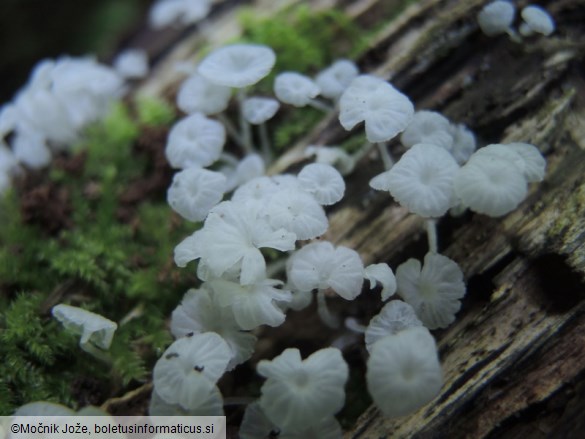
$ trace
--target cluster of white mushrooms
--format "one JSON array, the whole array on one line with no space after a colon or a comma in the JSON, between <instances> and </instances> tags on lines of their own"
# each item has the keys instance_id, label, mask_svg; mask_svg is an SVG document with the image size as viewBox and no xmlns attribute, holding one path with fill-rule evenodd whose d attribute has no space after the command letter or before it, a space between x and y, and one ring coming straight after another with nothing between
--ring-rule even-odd
<instances>
[{"instance_id":1,"label":"cluster of white mushrooms","mask_svg":"<svg viewBox=\"0 0 585 439\"><path fill-rule=\"evenodd\" d=\"M12 101L5 104L0 108L0 194L10 187L12 178L19 173L22 166L32 169L40 169L50 164L54 152L69 150L76 143L85 127L91 123L102 119L110 112L112 104L124 95L127 89L125 81L145 77L148 71L148 61L146 53L141 50L135 49L123 52L115 61L113 67L98 63L93 57L62 57L56 60L46 59L39 62L34 68L27 83L16 95Z\"/></svg>"},{"instance_id":2,"label":"cluster of white mushrooms","mask_svg":"<svg viewBox=\"0 0 585 439\"><path fill-rule=\"evenodd\" d=\"M440 253L435 222L446 213L468 209L497 218L514 210L527 196L529 183L543 180L546 162L536 147L527 143L493 144L477 149L476 138L468 128L432 111L416 111L410 99L385 80L369 74L361 74L353 62L340 59L313 78L294 72L279 73L274 81L274 96L248 96L250 88L271 73L277 56L270 47L251 44L235 44L212 51L182 85L177 96L178 107L187 114L170 131L165 150L169 165L178 170L168 191L168 204L185 219L199 224L196 231L176 246L173 259L180 268L195 260L200 284L188 291L172 315L171 331L176 338L154 366L150 415L223 415L223 399L216 382L227 372L251 358L257 339L254 330L263 325L275 327L284 323L288 311L304 309L316 298L318 312L325 325L362 332L369 355L366 378L368 390L379 409L387 416L398 417L411 413L431 401L439 393L443 380L436 344L430 330L448 327L454 320L466 291L463 272L455 261ZM32 167L43 166L50 155L44 142L71 144L79 127L101 115L108 102L122 93L121 77L90 59L40 63L30 82L11 105L5 106L0 119L0 135L14 131L13 156ZM339 349L327 346L303 360L298 349L289 348L275 358L258 362L257 371L265 379L259 398L247 406L240 431L242 439L263 438L275 431L283 438L340 438L342 433L334 415L344 406L348 367ZM388 192L404 208L426 220L429 249L422 262L411 258L396 268L396 275L385 262L365 266L355 250L320 239L330 225L324 208L340 201L345 193L344 175L350 174L357 161L376 146L386 171L370 180L371 188ZM265 175L272 156L266 124L284 104L338 112L341 125L348 131L363 123L368 143L353 157L336 147L312 146L305 155L317 159L296 174ZM114 322L61 304L52 311L56 318L81 335L81 347L92 354L108 348L116 328ZM366 279L371 290L380 285L383 308L366 326L349 318L344 322L328 308L327 301L339 297L350 302L362 293ZM208 2L159 0L150 16L156 27L208 13ZM480 16L480 27L491 34L508 33L513 19L508 1L497 1L485 7ZM142 74L139 56L132 54L120 63L128 76ZM392 157L388 143L399 135L406 152L397 160ZM239 119L236 125L230 118L229 106L235 98ZM241 149L240 154L223 150L228 140ZM8 149L1 146L0 164L4 165ZM528 26L534 13L522 12ZM402 300L388 300L397 292Z\"/></svg>"},{"instance_id":3,"label":"cluster of white mushrooms","mask_svg":"<svg viewBox=\"0 0 585 439\"><path fill-rule=\"evenodd\" d=\"M174 257L178 267L197 260L198 289L189 290L172 315L171 330L176 339L155 366L151 414L223 414L223 409L216 383L220 376L251 357L256 339L253 331L261 325L278 326L285 321L287 311L304 309L316 297L318 313L326 326L341 327L340 318L327 307L327 298L355 299L362 291L365 278L373 288L380 284L382 300L387 301L396 291L403 300L389 301L366 327L349 318L345 327L363 333L369 354L367 378L369 393L383 413L396 418L416 410L437 396L443 381L436 345L429 330L446 327L454 321L466 289L459 264L438 252L436 220L450 211L467 209L497 217L512 211L526 197L528 183L543 179L545 163L537 148L528 144L490 145L476 150L475 135L462 124L454 124L437 112L415 110L410 100L388 82L372 75L361 74L352 62L340 59L313 79L294 71L277 74L274 84L275 98L264 96L248 96L248 89L270 73L277 55L267 46L236 44L212 51L180 88L177 98L178 107L189 114L171 129L166 148L167 159L178 171L168 192L169 205L186 219L203 225L176 247ZM290 347L272 361L261 360L256 371L266 379L259 399L247 406L240 432L242 439L262 438L277 430L284 437L340 438L340 428L334 416L344 405L348 369L339 350L331 347L317 351L303 361L298 350ZM385 262L365 267L357 251L319 239L329 227L324 207L340 202L346 189L343 175L350 173L356 160L375 145L387 170L370 181L372 188L388 191L399 204L428 221L429 251L422 262L412 258L398 267L395 274ZM307 165L297 174L263 175L271 157L266 129L253 136L250 124L264 126L283 103L298 107L311 106L327 111L339 111L340 124L348 131L363 121L368 144L354 157L327 146L312 146L308 156L316 155L317 163ZM281 280L278 261L267 262L262 249L286 253L285 280ZM399 134L407 151L395 163L387 143ZM235 95L239 114L239 127L231 121L226 112ZM241 159L223 150L229 136L245 156ZM253 138L260 140L260 148L255 148Z\"/></svg>"},{"instance_id":4,"label":"cluster of white mushrooms","mask_svg":"<svg viewBox=\"0 0 585 439\"><path fill-rule=\"evenodd\" d=\"M501 0L496 0L484 6L478 15L478 23L483 32L488 36L496 36L502 34L508 34L513 41L522 41L520 36L527 37L538 34L548 36L552 34L555 29L555 25L554 21L548 12L539 6L533 5L528 5L523 8L521 12L522 21L517 32L513 27L516 15L516 9L514 5L511 1Z\"/></svg>"}]
</instances>

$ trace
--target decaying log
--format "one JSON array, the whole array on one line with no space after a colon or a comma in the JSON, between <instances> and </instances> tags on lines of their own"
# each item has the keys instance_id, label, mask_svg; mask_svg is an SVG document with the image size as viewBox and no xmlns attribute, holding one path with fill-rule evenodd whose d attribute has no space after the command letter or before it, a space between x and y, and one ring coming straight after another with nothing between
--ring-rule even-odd
<instances>
[{"instance_id":1,"label":"decaying log","mask_svg":"<svg viewBox=\"0 0 585 439\"><path fill-rule=\"evenodd\" d=\"M414 100L417 108L439 110L452 120L474 129L482 143L521 141L536 144L547 159L548 166L545 181L532 187L528 199L514 212L498 220L468 213L458 218L443 218L439 224L440 250L462 266L469 289L455 324L437 334L446 383L437 399L413 415L397 420L385 419L373 406L363 414L346 438L539 437L582 437L585 433L585 146L585 82L583 75L585 44L585 2L575 0L539 1L555 17L558 31L549 38L530 38L520 45L504 37L488 38L479 31L475 18L484 1L429 0L413 1L385 0L311 2L315 7L341 7L363 26L380 29L371 47L357 60L362 70L385 77ZM367 263L384 261L394 267L413 255L423 257L426 247L422 221L393 202L390 196L371 192L367 181L383 169L376 156L364 158L348 181L349 192L346 200L332 212L326 238L357 250ZM162 58L152 77L142 88L144 92L170 94L180 77L171 69L172 63L192 56L202 44L203 36L190 33ZM306 144L338 144L350 135L341 128L335 116L329 116L276 163L274 171L284 171L299 160ZM225 7L205 30L205 37L215 46L237 34L233 8ZM264 14L295 1L258 1L253 4ZM402 150L397 141L391 146L398 154Z\"/></svg>"}]
</instances>

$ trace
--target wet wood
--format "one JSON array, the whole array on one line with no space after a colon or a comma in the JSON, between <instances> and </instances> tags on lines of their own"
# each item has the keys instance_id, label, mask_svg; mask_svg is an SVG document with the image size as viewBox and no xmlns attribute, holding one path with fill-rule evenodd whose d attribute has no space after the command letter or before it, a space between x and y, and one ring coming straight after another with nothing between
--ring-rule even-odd
<instances>
[{"instance_id":1,"label":"wet wood","mask_svg":"<svg viewBox=\"0 0 585 439\"><path fill-rule=\"evenodd\" d=\"M437 399L413 415L397 420L386 419L372 406L345 435L346 439L397 438L582 437L584 429L585 381L585 175L585 83L582 76L585 48L585 1L570 0L540 2L556 19L558 32L548 38L531 38L519 45L505 37L487 38L477 28L476 15L485 1L426 0L416 1L380 0L323 2L343 8L359 23L378 30L371 45L357 61L362 70L387 78L415 101L417 109L433 109L473 129L482 144L517 141L535 143L548 160L545 182L532 186L528 198L516 211L499 220L469 213L457 218L446 217L439 222L440 251L462 265L469 290L455 324L437 334L446 383ZM394 268L408 257L422 257L427 250L422 221L393 202L389 196L369 190L368 180L383 169L376 155L365 157L348 180L348 198L331 212L327 238L360 251L365 263L387 262ZM164 95L174 88L181 76L172 69L173 62L195 56L203 38L195 32L173 46L140 91ZM273 172L287 170L300 160L307 144L339 144L353 134L343 130L334 114L325 118L274 165ZM215 46L238 33L233 9L225 8L205 30L205 35ZM292 1L254 3L265 13ZM397 141L390 146L397 155L403 151Z\"/></svg>"}]
</instances>

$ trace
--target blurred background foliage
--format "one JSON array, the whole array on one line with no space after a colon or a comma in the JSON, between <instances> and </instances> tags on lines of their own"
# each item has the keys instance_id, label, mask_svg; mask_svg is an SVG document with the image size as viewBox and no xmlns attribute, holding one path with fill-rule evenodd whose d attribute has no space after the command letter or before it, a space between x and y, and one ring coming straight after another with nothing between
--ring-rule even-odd
<instances>
[{"instance_id":1,"label":"blurred background foliage","mask_svg":"<svg viewBox=\"0 0 585 439\"><path fill-rule=\"evenodd\" d=\"M97 54L100 60L109 60L119 46L144 24L151 0L0 0L0 104L11 99L16 91L25 83L32 68L39 59L49 57L53 58L62 55L74 55Z\"/></svg>"}]
</instances>

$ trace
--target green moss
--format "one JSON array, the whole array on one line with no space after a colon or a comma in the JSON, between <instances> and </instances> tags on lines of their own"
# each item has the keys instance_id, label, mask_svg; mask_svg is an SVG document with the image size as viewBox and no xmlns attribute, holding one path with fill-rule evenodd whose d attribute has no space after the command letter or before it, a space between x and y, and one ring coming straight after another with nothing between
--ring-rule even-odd
<instances>
[{"instance_id":1,"label":"green moss","mask_svg":"<svg viewBox=\"0 0 585 439\"><path fill-rule=\"evenodd\" d=\"M268 45L273 48L277 55L276 64L272 74L261 83L260 90L264 92L270 92L275 74L284 71L291 70L307 74L313 74L325 67L338 58L345 57L353 48L362 43L361 30L342 12L336 9L331 9L315 11L306 5L297 5L285 9L270 17L258 17L257 12L252 9L245 9L240 15L240 21L243 29L242 36L242 41Z\"/></svg>"},{"instance_id":2,"label":"green moss","mask_svg":"<svg viewBox=\"0 0 585 439\"><path fill-rule=\"evenodd\" d=\"M281 119L277 123L274 129L274 148L278 151L284 150L292 146L296 140L309 132L321 119L323 115L321 111L308 107L301 110L293 111L289 112Z\"/></svg>"},{"instance_id":3,"label":"green moss","mask_svg":"<svg viewBox=\"0 0 585 439\"><path fill-rule=\"evenodd\" d=\"M48 400L74 407L86 404L85 397L75 393L74 384L88 380L97 381L104 390L96 396L96 404L133 381L144 380L157 357L170 340L164 321L192 283L189 274L176 268L172 260L173 247L193 229L183 221L178 221L163 198L152 198L136 206L125 207L135 210L131 220L120 220L120 196L135 179L147 178L152 166L149 157L140 155L134 147L140 127L126 107L118 104L104 123L87 129L87 140L77 146L81 170L52 169L38 185L53 188L68 195L67 221L56 231L45 230L44 223L24 223L20 195L12 192L1 201L0 213L0 316L0 415L8 415L18 406L34 400ZM78 347L78 338L70 334L50 316L50 308L58 303L67 303L93 311L122 324L116 333L110 353L112 365L99 362ZM168 120L156 103L153 113L141 119L159 122Z\"/></svg>"},{"instance_id":4,"label":"green moss","mask_svg":"<svg viewBox=\"0 0 585 439\"><path fill-rule=\"evenodd\" d=\"M137 119L142 125L157 126L169 125L176 117L174 110L165 101L152 97L142 96L137 98L135 103L136 107Z\"/></svg>"}]
</instances>

